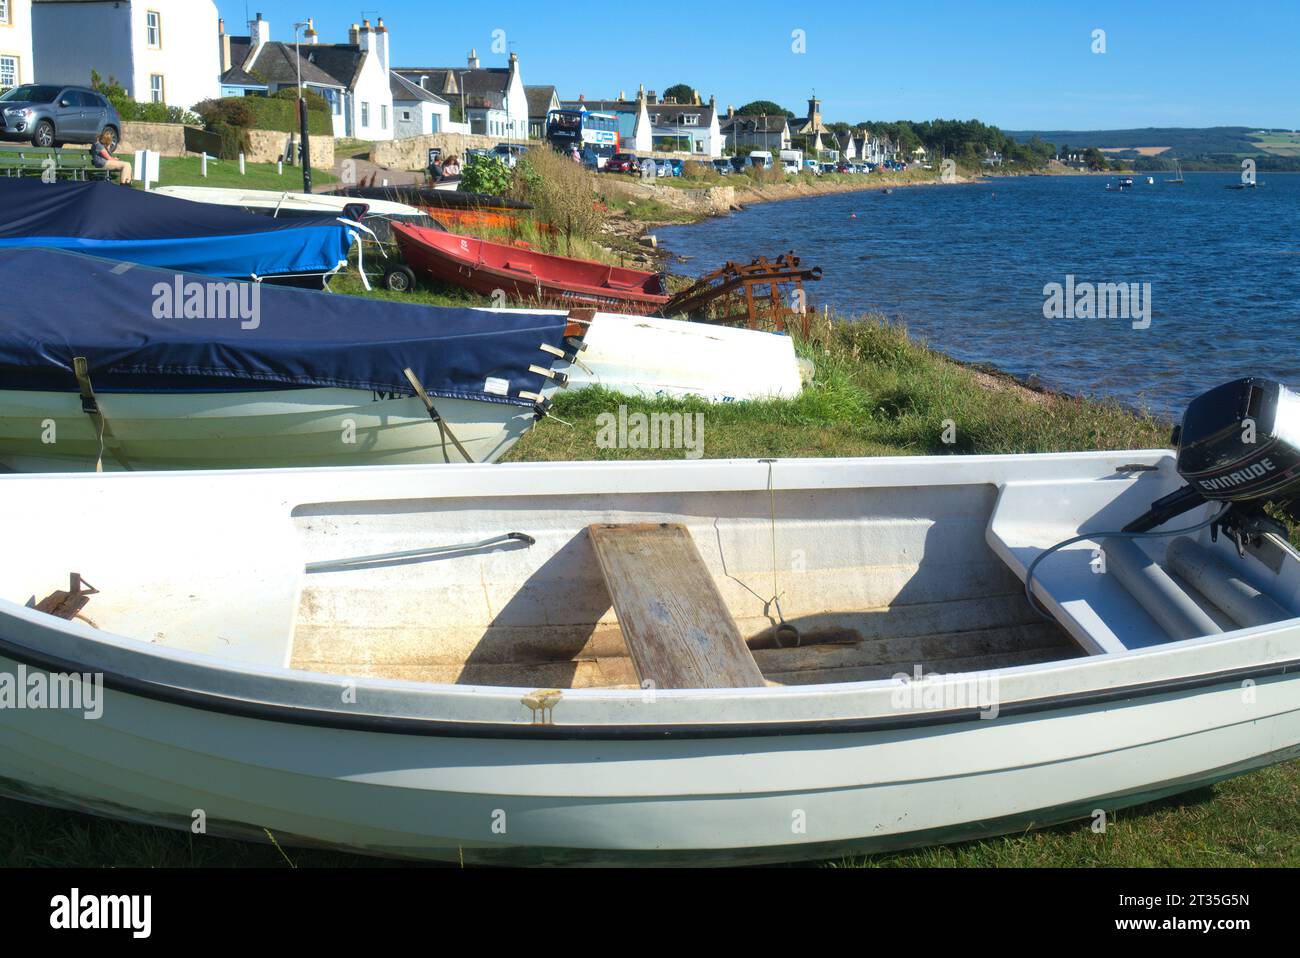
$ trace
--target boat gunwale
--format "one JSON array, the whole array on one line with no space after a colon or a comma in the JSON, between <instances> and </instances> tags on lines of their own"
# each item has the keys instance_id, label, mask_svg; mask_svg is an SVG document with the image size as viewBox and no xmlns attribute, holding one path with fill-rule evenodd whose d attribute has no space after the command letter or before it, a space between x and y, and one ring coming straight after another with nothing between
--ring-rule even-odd
<instances>
[{"instance_id":1,"label":"boat gunwale","mask_svg":"<svg viewBox=\"0 0 1300 958\"><path fill-rule=\"evenodd\" d=\"M102 675L104 688L148 699L238 717L341 730L436 737L504 739L617 740L718 739L880 732L987 721L985 708L919 709L900 714L818 719L703 723L573 724L473 721L349 711L241 698L215 692L165 684L134 676L98 669L18 644L0 635L0 656L53 673ZM1216 671L997 703L996 717L1026 715L1098 705L1300 673L1300 658ZM865 687L902 688L893 679L793 687L715 690L660 690L659 696L675 692L764 694L775 697L786 691L808 695L818 690L863 691ZM1252 629L1170 643L1179 647L1246 642L1287 626L1294 628L1297 618ZM528 694L528 689L482 686L446 686L429 683L381 683L406 686L421 685L433 692ZM1106 660L1153 657L1152 650L1144 649L1068 660L1076 664ZM641 698L643 690L586 689L564 691L569 694L587 692L586 697ZM993 675L1061 666L1056 662L994 670L984 674ZM301 680L318 678L350 679L304 672ZM947 678L964 680L962 673Z\"/></svg>"},{"instance_id":2,"label":"boat gunwale","mask_svg":"<svg viewBox=\"0 0 1300 958\"><path fill-rule=\"evenodd\" d=\"M888 698L903 683L887 679L742 689L657 690L652 701L668 707L661 720L630 723L579 721L555 726L498 718L534 689L405 681L244 664L209 654L164 646L48 616L8 600L0 600L0 652L34 663L45 661L111 676L123 691L200 702L213 708L256 717L368 730L483 737L733 737L847 731L961 721L981 715L918 708L903 717ZM152 481L199 483L210 496L231 482L242 496L249 482L265 481L267 506L289 517L300 508L333 503L512 497L524 489L537 496L536 477L544 471L552 488L544 495L566 497L594 493L858 490L928 484L937 486L1004 485L1013 469L1020 483L1123 480L1125 486L1148 481L1151 474L1116 476L1117 463L1173 463L1169 450L960 457L964 466L986 468L953 470L952 457L893 457L846 459L720 460L539 464L352 467L172 473L9 475L0 481L73 483L134 482L149 496ZM1127 651L942 676L955 684L988 675L1017 686L997 704L1001 712L1062 708L1293 671L1300 660L1300 617L1245 629ZM564 689L565 710L574 720L620 708L630 714L646 696L642 689ZM387 712L334 709L340 684L376 697ZM744 713L730 722L699 721L696 715L729 703ZM142 680L135 663L170 670L182 681ZM260 701L243 693L250 688L280 693L278 702ZM77 659L106 662L108 669L86 669ZM466 717L433 718L435 710ZM1083 462L1093 467L1082 471L1065 468ZM1048 696L1028 694L1047 686Z\"/></svg>"}]
</instances>

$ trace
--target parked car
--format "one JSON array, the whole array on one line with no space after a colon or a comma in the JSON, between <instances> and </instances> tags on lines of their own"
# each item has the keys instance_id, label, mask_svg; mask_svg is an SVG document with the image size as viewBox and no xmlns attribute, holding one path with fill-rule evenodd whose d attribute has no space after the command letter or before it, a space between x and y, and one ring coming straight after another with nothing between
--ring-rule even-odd
<instances>
[{"instance_id":1,"label":"parked car","mask_svg":"<svg viewBox=\"0 0 1300 958\"><path fill-rule=\"evenodd\" d=\"M803 172L807 172L816 175L821 175L821 170L820 166L815 160L809 159L805 159L803 166Z\"/></svg>"},{"instance_id":2,"label":"parked car","mask_svg":"<svg viewBox=\"0 0 1300 958\"><path fill-rule=\"evenodd\" d=\"M674 159L676 158L667 160L670 166L671 175L675 177L682 177L684 170L684 161L681 159Z\"/></svg>"},{"instance_id":3,"label":"parked car","mask_svg":"<svg viewBox=\"0 0 1300 958\"><path fill-rule=\"evenodd\" d=\"M87 144L95 142L104 130L110 130L112 137L111 149L115 149L120 138L121 120L116 110L102 94L85 87L42 84L24 84L8 90L0 96L0 139L8 141L27 141L38 147L55 147L66 143Z\"/></svg>"},{"instance_id":4,"label":"parked car","mask_svg":"<svg viewBox=\"0 0 1300 958\"><path fill-rule=\"evenodd\" d=\"M609 158L603 168L603 172L629 173L640 174L640 161L636 154L620 152L613 155Z\"/></svg>"},{"instance_id":5,"label":"parked car","mask_svg":"<svg viewBox=\"0 0 1300 958\"><path fill-rule=\"evenodd\" d=\"M721 175L726 176L731 174L733 169L729 159L724 158L712 160L712 165L715 171Z\"/></svg>"},{"instance_id":6,"label":"parked car","mask_svg":"<svg viewBox=\"0 0 1300 958\"><path fill-rule=\"evenodd\" d=\"M735 172L743 172L748 164L746 156L734 156L728 159L732 167Z\"/></svg>"},{"instance_id":7,"label":"parked car","mask_svg":"<svg viewBox=\"0 0 1300 958\"><path fill-rule=\"evenodd\" d=\"M521 156L527 152L529 146L518 144L502 143L497 145L492 149L492 154L502 161L510 168L514 168Z\"/></svg>"}]
</instances>

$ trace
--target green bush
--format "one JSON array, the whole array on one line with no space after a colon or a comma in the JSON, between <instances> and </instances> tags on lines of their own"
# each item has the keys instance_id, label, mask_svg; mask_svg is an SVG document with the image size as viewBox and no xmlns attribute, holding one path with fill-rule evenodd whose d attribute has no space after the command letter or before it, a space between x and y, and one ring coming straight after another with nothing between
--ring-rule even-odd
<instances>
[{"instance_id":1,"label":"green bush","mask_svg":"<svg viewBox=\"0 0 1300 958\"><path fill-rule=\"evenodd\" d=\"M207 126L208 131L217 134L220 138L221 144L217 155L223 159L236 159L242 153L246 153L251 150L247 127L238 126L221 120L217 120Z\"/></svg>"},{"instance_id":2,"label":"green bush","mask_svg":"<svg viewBox=\"0 0 1300 958\"><path fill-rule=\"evenodd\" d=\"M194 107L207 128L218 122L247 128L292 133L299 131L295 89L292 97L262 97L258 96L232 97L204 101ZM333 134L333 126L328 104L324 99L314 94L308 94L308 126L310 134L326 136Z\"/></svg>"},{"instance_id":3,"label":"green bush","mask_svg":"<svg viewBox=\"0 0 1300 958\"><path fill-rule=\"evenodd\" d=\"M198 125L202 121L196 114L178 107L170 106L163 103L140 103L131 98L123 87L111 75L106 82L96 71L91 70L91 88L104 95L117 111L123 122L133 121Z\"/></svg>"},{"instance_id":4,"label":"green bush","mask_svg":"<svg viewBox=\"0 0 1300 958\"><path fill-rule=\"evenodd\" d=\"M503 161L493 156L486 156L479 154L472 154L468 158L461 175L461 189L470 192L498 195L506 193L512 185L511 171Z\"/></svg>"},{"instance_id":5,"label":"green bush","mask_svg":"<svg viewBox=\"0 0 1300 958\"><path fill-rule=\"evenodd\" d=\"M533 205L536 217L554 227L571 243L574 237L589 238L598 234L605 220L605 214L596 201L590 176L581 165L566 156L546 148L530 149L520 158L514 172L513 194Z\"/></svg>"}]
</instances>

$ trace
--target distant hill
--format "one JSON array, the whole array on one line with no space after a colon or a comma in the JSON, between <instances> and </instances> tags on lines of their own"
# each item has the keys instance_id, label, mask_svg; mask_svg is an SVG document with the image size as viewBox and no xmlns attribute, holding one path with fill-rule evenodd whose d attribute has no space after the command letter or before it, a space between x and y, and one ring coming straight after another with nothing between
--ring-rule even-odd
<instances>
[{"instance_id":1,"label":"distant hill","mask_svg":"<svg viewBox=\"0 0 1300 958\"><path fill-rule=\"evenodd\" d=\"M1175 158L1180 160L1185 168L1236 168L1244 157L1256 158L1260 169L1300 169L1300 132L1240 127L1183 128L1171 127L1150 127L1135 129L1107 130L1052 130L1004 131L1006 135L1020 142L1026 142L1037 136L1057 146L1068 145L1072 151L1094 146L1116 159L1132 160L1137 168L1169 168Z\"/></svg>"}]
</instances>

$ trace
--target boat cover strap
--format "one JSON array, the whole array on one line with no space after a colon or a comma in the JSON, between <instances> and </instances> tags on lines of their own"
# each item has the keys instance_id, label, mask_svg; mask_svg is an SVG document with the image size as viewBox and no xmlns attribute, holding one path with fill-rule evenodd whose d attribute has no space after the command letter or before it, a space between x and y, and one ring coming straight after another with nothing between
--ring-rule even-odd
<instances>
[{"instance_id":1,"label":"boat cover strap","mask_svg":"<svg viewBox=\"0 0 1300 958\"><path fill-rule=\"evenodd\" d=\"M89 417L95 428L98 445L96 464L96 472L102 472L102 457L106 445L120 465L129 472L132 468L119 448L107 419L100 408L89 375L86 357L74 357L74 373L78 383L82 409Z\"/></svg>"},{"instance_id":2,"label":"boat cover strap","mask_svg":"<svg viewBox=\"0 0 1300 958\"><path fill-rule=\"evenodd\" d=\"M439 413L424 387L415 374L409 367L403 370L417 396L425 406L432 420L436 423L443 438L444 448L448 437L466 462L474 461Z\"/></svg>"}]
</instances>

